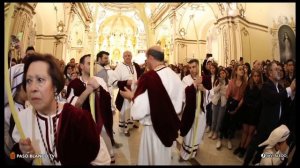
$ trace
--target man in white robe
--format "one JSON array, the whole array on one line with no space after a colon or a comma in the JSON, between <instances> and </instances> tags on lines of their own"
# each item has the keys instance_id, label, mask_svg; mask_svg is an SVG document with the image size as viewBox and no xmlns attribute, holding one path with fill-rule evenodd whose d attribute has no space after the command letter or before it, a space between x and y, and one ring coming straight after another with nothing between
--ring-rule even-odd
<instances>
[{"instance_id":1,"label":"man in white robe","mask_svg":"<svg viewBox=\"0 0 300 168\"><path fill-rule=\"evenodd\" d=\"M185 87L186 99L184 110L182 115L180 132L182 137L183 135L183 140L182 145L180 151L180 161L188 160L195 157L200 143L202 142L202 138L204 133L204 131L206 124L206 115L205 110L201 108L201 91L205 91L204 87L208 88L211 87L210 77L203 75L201 78L199 75L199 61L195 59L189 60L189 70L192 73L184 77L182 81ZM204 96L205 98L205 93Z\"/></svg>"},{"instance_id":2,"label":"man in white robe","mask_svg":"<svg viewBox=\"0 0 300 168\"><path fill-rule=\"evenodd\" d=\"M114 69L114 73L109 79L109 84L115 87L119 87L119 91L124 89L125 86L129 89L133 91L136 89L136 83L140 75L140 71L138 66L131 61L132 59L132 53L129 51L124 51L123 56L124 62L118 64L115 70ZM122 97L118 91L118 94L116 98L116 107L119 111L120 112L119 121L119 125L120 131L126 135L126 136L130 136L129 129L133 127L138 128L136 121L133 126L133 120L130 117L130 107L131 109L130 101Z\"/></svg>"},{"instance_id":3,"label":"man in white robe","mask_svg":"<svg viewBox=\"0 0 300 168\"><path fill-rule=\"evenodd\" d=\"M180 121L177 115L181 112L184 96L184 89L179 77L173 70L163 64L164 55L159 46L155 46L148 49L147 54L147 64L150 70L139 79L137 88L134 94L129 89L125 88L126 91L121 91L121 93L125 98L134 100L132 102L131 115L134 120L139 120L144 126L141 138L141 142L139 148L139 152L138 165L171 165L171 158L172 146L178 135L178 131L180 127Z\"/></svg>"}]
</instances>

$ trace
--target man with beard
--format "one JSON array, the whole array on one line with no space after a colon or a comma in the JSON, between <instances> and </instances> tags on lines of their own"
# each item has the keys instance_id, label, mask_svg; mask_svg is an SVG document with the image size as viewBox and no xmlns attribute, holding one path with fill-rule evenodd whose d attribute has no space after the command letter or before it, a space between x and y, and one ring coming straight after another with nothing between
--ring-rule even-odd
<instances>
[{"instance_id":1,"label":"man with beard","mask_svg":"<svg viewBox=\"0 0 300 168\"><path fill-rule=\"evenodd\" d=\"M248 165L252 159L252 157L257 149L257 153L253 162L254 164L260 162L260 155L264 149L262 147L258 148L256 147L260 144L266 139L267 139L271 132L276 128L281 125L283 121L282 117L285 113L284 109L286 102L290 96L293 98L296 90L296 83L294 79L289 87L285 88L278 84L280 77L278 73L278 68L276 62L271 62L267 67L267 71L268 79L263 85L261 92L262 98L262 109L257 129L257 134L253 138L250 144L244 161L244 165Z\"/></svg>"}]
</instances>

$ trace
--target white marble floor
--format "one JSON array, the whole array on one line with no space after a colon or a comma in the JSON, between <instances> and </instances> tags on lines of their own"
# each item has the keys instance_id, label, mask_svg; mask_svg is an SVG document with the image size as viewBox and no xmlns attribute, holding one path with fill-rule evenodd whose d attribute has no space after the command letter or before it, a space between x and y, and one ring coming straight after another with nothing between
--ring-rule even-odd
<instances>
[{"instance_id":1,"label":"white marble floor","mask_svg":"<svg viewBox=\"0 0 300 168\"><path fill-rule=\"evenodd\" d=\"M233 154L233 150L236 148L239 143L240 136L240 132L238 132L235 139L232 140L232 144L233 148L231 150L227 149L227 141L223 140L222 144L222 148L219 150L216 149L216 140L212 140L207 137L208 135L206 132L204 135L204 141L200 146L196 157L194 160L185 162L179 162L179 149L182 137L181 139L180 135L177 140L177 147L174 147L172 154L173 154L172 165L242 165L243 160L237 156ZM141 124L139 128L134 128L130 130L130 137L127 137L123 134L119 132L118 123L118 117L119 113L118 110L114 116L114 130L115 134L114 135L116 142L121 143L122 147L115 149L115 155L116 161L114 165L137 165L138 156L140 141L140 137L143 127Z\"/></svg>"},{"instance_id":2,"label":"white marble floor","mask_svg":"<svg viewBox=\"0 0 300 168\"><path fill-rule=\"evenodd\" d=\"M172 161L172 165L242 165L243 161L244 160L233 154L233 150L236 149L239 143L241 135L241 131L237 131L235 138L232 141L232 150L227 149L227 143L224 139L222 143L222 148L219 150L216 149L216 140L209 139L207 133L204 134L204 139L202 144L200 144L196 157L193 160L185 162L179 162L179 152L180 144L183 138L179 136L177 139L177 146L172 150L172 154L173 158ZM140 141L140 137L143 127L140 123L140 128L133 128L130 132L130 137L127 137L119 132L118 123L119 125L119 113L117 109L114 116L114 120L113 129L115 133L114 135L116 142L121 143L122 147L115 149L115 157L116 161L114 165L137 165L138 156ZM117 89L114 89L114 95L117 95Z\"/></svg>"},{"instance_id":3,"label":"white marble floor","mask_svg":"<svg viewBox=\"0 0 300 168\"><path fill-rule=\"evenodd\" d=\"M137 165L139 148L140 142L140 137L143 127L141 124L139 128L134 128L130 130L130 135L131 136L127 137L123 134L119 132L118 123L119 119L118 118L118 111L114 116L114 124L113 128L115 133L114 136L116 142L122 144L122 147L118 148L119 149L114 149L115 153L115 157L116 161L114 165ZM172 161L172 165L192 165L192 163L190 162L179 162L179 151L177 148L173 148L172 153L173 158Z\"/></svg>"}]
</instances>

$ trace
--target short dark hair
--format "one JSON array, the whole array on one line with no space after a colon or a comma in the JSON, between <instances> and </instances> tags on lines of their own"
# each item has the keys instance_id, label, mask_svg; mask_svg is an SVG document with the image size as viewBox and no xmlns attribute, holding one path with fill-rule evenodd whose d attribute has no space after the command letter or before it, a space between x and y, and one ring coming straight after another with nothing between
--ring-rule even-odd
<instances>
[{"instance_id":1,"label":"short dark hair","mask_svg":"<svg viewBox=\"0 0 300 168\"><path fill-rule=\"evenodd\" d=\"M103 57L104 53L105 55L109 55L109 53L105 51L100 51L97 55L96 57L98 62L98 59Z\"/></svg>"},{"instance_id":2,"label":"short dark hair","mask_svg":"<svg viewBox=\"0 0 300 168\"><path fill-rule=\"evenodd\" d=\"M26 50L26 52L29 50L34 50L35 51L34 47L32 46L28 46Z\"/></svg>"},{"instance_id":3,"label":"short dark hair","mask_svg":"<svg viewBox=\"0 0 300 168\"><path fill-rule=\"evenodd\" d=\"M207 58L214 56L210 53L207 53L206 55L206 59Z\"/></svg>"},{"instance_id":4,"label":"short dark hair","mask_svg":"<svg viewBox=\"0 0 300 168\"><path fill-rule=\"evenodd\" d=\"M58 64L56 62L54 56L53 56L50 54L44 54L36 53L31 56L27 58L27 60L24 66L24 73L22 83L23 88L26 92L26 80L27 72L31 63L38 61L41 61L46 63L49 65L48 72L52 80L52 84L56 87L56 93L60 93L63 88L64 88L65 80L61 71Z\"/></svg>"},{"instance_id":5,"label":"short dark hair","mask_svg":"<svg viewBox=\"0 0 300 168\"><path fill-rule=\"evenodd\" d=\"M148 51L146 53L147 56L151 55L152 56L157 60L160 61L164 61L164 53L153 49L148 49Z\"/></svg>"},{"instance_id":6,"label":"short dark hair","mask_svg":"<svg viewBox=\"0 0 300 168\"><path fill-rule=\"evenodd\" d=\"M91 57L91 54L87 54L83 56L80 58L80 64L84 64L85 58L87 57Z\"/></svg>"},{"instance_id":7,"label":"short dark hair","mask_svg":"<svg viewBox=\"0 0 300 168\"><path fill-rule=\"evenodd\" d=\"M18 63L16 62L18 61L14 58L13 57L11 61L14 62Z\"/></svg>"},{"instance_id":8,"label":"short dark hair","mask_svg":"<svg viewBox=\"0 0 300 168\"><path fill-rule=\"evenodd\" d=\"M199 65L199 60L197 59L190 59L192 60L188 61L188 64L197 63L195 64Z\"/></svg>"},{"instance_id":9,"label":"short dark hair","mask_svg":"<svg viewBox=\"0 0 300 168\"><path fill-rule=\"evenodd\" d=\"M289 59L284 63L287 64L290 62L292 62L294 66L295 64L295 63L293 59Z\"/></svg>"}]
</instances>

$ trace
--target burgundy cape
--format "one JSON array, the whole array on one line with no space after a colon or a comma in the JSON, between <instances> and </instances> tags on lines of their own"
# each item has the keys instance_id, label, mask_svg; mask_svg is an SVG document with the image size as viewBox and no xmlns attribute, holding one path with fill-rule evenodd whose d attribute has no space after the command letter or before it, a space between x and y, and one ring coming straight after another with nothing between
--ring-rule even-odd
<instances>
[{"instance_id":1,"label":"burgundy cape","mask_svg":"<svg viewBox=\"0 0 300 168\"><path fill-rule=\"evenodd\" d=\"M103 124L110 138L112 139L113 133L113 117L111 107L111 98L109 92L108 92L100 86L100 91L95 94L95 114L97 126L97 130L100 135L102 128ZM68 97L71 91L71 88L73 88L75 96L79 96L83 93L86 88L84 84L80 79L76 78L69 83L66 96ZM84 102L82 106L83 109L89 111L90 113L90 108L89 99L88 97Z\"/></svg>"},{"instance_id":2,"label":"burgundy cape","mask_svg":"<svg viewBox=\"0 0 300 168\"><path fill-rule=\"evenodd\" d=\"M99 151L100 147L100 138L96 128L95 122L93 120L90 112L76 108L70 104L66 103L63 108L62 112L60 113L59 118L58 127L56 136L55 141L58 158L62 165L89 165L96 157ZM30 165L33 163L27 163L24 159L16 158L16 164L21 165ZM16 143L13 147L12 151L13 151L17 154L22 154L19 148L19 143Z\"/></svg>"},{"instance_id":3,"label":"burgundy cape","mask_svg":"<svg viewBox=\"0 0 300 168\"><path fill-rule=\"evenodd\" d=\"M100 86L100 91L96 94L95 95L95 116L97 125L97 129L100 134L101 132L103 124L105 128L107 133L111 140L113 140L113 116L111 108L111 97L109 93L110 92L108 92Z\"/></svg>"},{"instance_id":4,"label":"burgundy cape","mask_svg":"<svg viewBox=\"0 0 300 168\"><path fill-rule=\"evenodd\" d=\"M58 125L57 135L56 142L56 146L58 157L62 165L87 165L96 158L100 148L100 138L96 128L95 122L94 122L90 112L76 108L70 104L66 103L63 108Z\"/></svg>"},{"instance_id":5,"label":"burgundy cape","mask_svg":"<svg viewBox=\"0 0 300 168\"><path fill-rule=\"evenodd\" d=\"M117 96L115 101L116 107L119 111L121 111L124 100L125 99L121 96L120 91L120 90L125 91L124 87L126 86L129 90L131 90L131 86L129 85L127 85L127 80L123 81L119 81L118 80L117 85L119 89ZM136 70L137 74L137 79L140 79L138 78L142 75L142 71L141 69L137 63L133 62L133 64Z\"/></svg>"},{"instance_id":6,"label":"burgundy cape","mask_svg":"<svg viewBox=\"0 0 300 168\"><path fill-rule=\"evenodd\" d=\"M66 97L70 97L69 96L71 92L71 89L73 89L74 93L74 95L79 97L85 90L86 88L85 84L78 78L77 78L73 80L72 80L69 84L67 88L67 92ZM82 107L84 109L88 111L90 111L89 99L86 99L83 104ZM71 100L70 104L71 103L74 97L71 98Z\"/></svg>"},{"instance_id":7,"label":"burgundy cape","mask_svg":"<svg viewBox=\"0 0 300 168\"><path fill-rule=\"evenodd\" d=\"M183 112L181 120L180 133L180 134L183 138L188 133L192 126L194 121L196 108L196 90L193 84L185 88L186 100L186 105Z\"/></svg>"},{"instance_id":8,"label":"burgundy cape","mask_svg":"<svg viewBox=\"0 0 300 168\"><path fill-rule=\"evenodd\" d=\"M186 99L186 103L182 116L180 130L180 135L183 137L187 135L193 124L195 118L196 108L196 90L193 84L185 88ZM212 86L211 83L211 76L207 75L203 75L202 77L203 81L203 86L208 90L210 90ZM201 93L201 110L204 111L203 103L204 97L202 91Z\"/></svg>"},{"instance_id":9,"label":"burgundy cape","mask_svg":"<svg viewBox=\"0 0 300 168\"><path fill-rule=\"evenodd\" d=\"M171 147L174 142L178 136L178 131L180 127L180 121L177 115L170 98L159 76L155 71L151 70L140 77L138 84L137 90L135 92L133 100L138 96L148 90L149 101L150 105L150 111L151 119L153 126L155 132L163 144L167 147Z\"/></svg>"}]
</instances>

